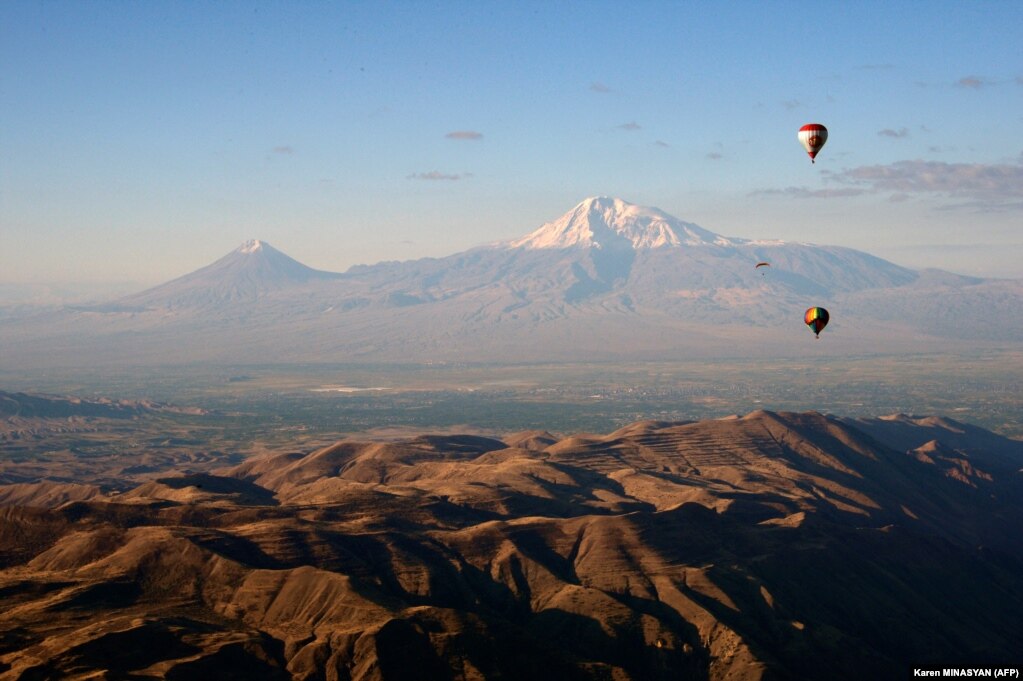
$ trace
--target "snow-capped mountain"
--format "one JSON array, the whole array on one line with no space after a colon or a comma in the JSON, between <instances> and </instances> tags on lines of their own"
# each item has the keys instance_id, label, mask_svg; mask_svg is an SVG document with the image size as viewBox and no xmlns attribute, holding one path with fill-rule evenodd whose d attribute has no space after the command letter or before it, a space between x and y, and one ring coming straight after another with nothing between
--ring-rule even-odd
<instances>
[{"instance_id":1,"label":"snow-capped mountain","mask_svg":"<svg viewBox=\"0 0 1023 681\"><path fill-rule=\"evenodd\" d=\"M828 307L832 322L821 338L844 352L940 349L951 343L1018 342L1023 338L1023 281L984 280L931 271L916 272L852 248L725 237L652 208L641 207L616 198L593 197L523 237L443 257L354 267L342 274L312 270L261 241L250 241L208 266L170 282L104 306L73 309L0 324L1 362L53 364L64 353L72 361L233 361L471 360L482 361L619 360L803 351L801 342L814 339L801 322L806 307Z\"/></svg>"},{"instance_id":2,"label":"snow-capped mountain","mask_svg":"<svg viewBox=\"0 0 1023 681\"><path fill-rule=\"evenodd\" d=\"M656 208L642 207L617 198L600 196L587 198L557 220L546 223L530 234L507 244L514 248L537 249L556 249L580 246L602 248L611 248L629 245L634 249L708 245L713 244L727 246L746 242L740 239L728 239L690 223L683 222Z\"/></svg>"},{"instance_id":3,"label":"snow-capped mountain","mask_svg":"<svg viewBox=\"0 0 1023 681\"><path fill-rule=\"evenodd\" d=\"M263 241L252 239L210 265L166 283L120 300L116 304L128 307L179 307L215 305L219 302L252 300L271 293L314 282L330 281L343 275L312 269L295 260Z\"/></svg>"}]
</instances>

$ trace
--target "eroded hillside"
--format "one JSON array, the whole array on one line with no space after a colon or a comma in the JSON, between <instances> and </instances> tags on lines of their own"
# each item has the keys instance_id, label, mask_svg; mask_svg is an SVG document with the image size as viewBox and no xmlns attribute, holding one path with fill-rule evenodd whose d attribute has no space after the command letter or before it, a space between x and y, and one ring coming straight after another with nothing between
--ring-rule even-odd
<instances>
[{"instance_id":1,"label":"eroded hillside","mask_svg":"<svg viewBox=\"0 0 1023 681\"><path fill-rule=\"evenodd\" d=\"M392 442L343 441L312 451L259 456L214 472L155 478L129 490L69 499L40 491L0 509L0 590L6 607L0 615L0 679L109 678L422 679L647 679L888 678L926 661L1009 661L1023 635L1023 443L945 419L900 417L858 420L761 410L740 418L689 423L638 422L609 434L559 438L541 431L500 438L426 435Z\"/></svg>"}]
</instances>

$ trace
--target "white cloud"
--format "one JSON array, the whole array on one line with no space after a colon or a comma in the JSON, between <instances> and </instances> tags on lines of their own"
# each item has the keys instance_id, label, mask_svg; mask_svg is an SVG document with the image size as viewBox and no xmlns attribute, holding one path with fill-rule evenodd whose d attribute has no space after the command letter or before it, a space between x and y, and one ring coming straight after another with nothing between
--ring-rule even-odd
<instances>
[{"instance_id":1,"label":"white cloud","mask_svg":"<svg viewBox=\"0 0 1023 681\"><path fill-rule=\"evenodd\" d=\"M445 137L449 139L462 140L478 140L483 138L482 134L476 131L464 130L460 130L458 131L453 131L446 134Z\"/></svg>"},{"instance_id":2,"label":"white cloud","mask_svg":"<svg viewBox=\"0 0 1023 681\"><path fill-rule=\"evenodd\" d=\"M904 127L897 130L893 129L885 129L878 131L877 135L886 137L897 138L905 138L909 136L909 130Z\"/></svg>"},{"instance_id":3,"label":"white cloud","mask_svg":"<svg viewBox=\"0 0 1023 681\"><path fill-rule=\"evenodd\" d=\"M863 166L836 172L824 171L825 180L872 193L892 192L896 194L929 194L964 200L947 208L982 208L986 210L1017 210L1023 203L1023 163L1008 164L950 163L937 161L907 160L885 165Z\"/></svg>"},{"instance_id":4,"label":"white cloud","mask_svg":"<svg viewBox=\"0 0 1023 681\"><path fill-rule=\"evenodd\" d=\"M986 84L986 80L980 77L974 76L966 76L959 79L956 83L957 86L970 89L980 89Z\"/></svg>"},{"instance_id":5,"label":"white cloud","mask_svg":"<svg viewBox=\"0 0 1023 681\"><path fill-rule=\"evenodd\" d=\"M471 177L472 173L463 173L459 174L445 173L436 170L423 173L414 173L407 176L407 179L424 180L433 180L456 181L465 178Z\"/></svg>"},{"instance_id":6,"label":"white cloud","mask_svg":"<svg viewBox=\"0 0 1023 681\"><path fill-rule=\"evenodd\" d=\"M778 196L776 195L789 196L795 198L814 198L818 199L843 198L862 195L868 193L865 189L853 187L839 188L811 189L807 187L797 187L792 186L782 189L770 189L758 190L750 193L750 196Z\"/></svg>"}]
</instances>

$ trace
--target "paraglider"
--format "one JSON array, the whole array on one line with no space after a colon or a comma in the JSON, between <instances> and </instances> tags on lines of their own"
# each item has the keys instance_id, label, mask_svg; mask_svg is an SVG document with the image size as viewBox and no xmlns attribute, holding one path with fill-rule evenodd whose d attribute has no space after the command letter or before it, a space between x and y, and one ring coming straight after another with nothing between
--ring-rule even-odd
<instances>
[{"instance_id":1,"label":"paraglider","mask_svg":"<svg viewBox=\"0 0 1023 681\"><path fill-rule=\"evenodd\" d=\"M819 339L819 334L829 322L830 316L826 309L819 307L812 307L806 310L804 317L804 321L811 329L815 333L815 337Z\"/></svg>"},{"instance_id":2,"label":"paraglider","mask_svg":"<svg viewBox=\"0 0 1023 681\"><path fill-rule=\"evenodd\" d=\"M759 269L762 267L770 267L770 263L766 262L758 262L755 266L755 270ZM762 276L764 276L764 272L761 272Z\"/></svg>"},{"instance_id":3,"label":"paraglider","mask_svg":"<svg viewBox=\"0 0 1023 681\"><path fill-rule=\"evenodd\" d=\"M803 145L811 159L812 164L815 162L815 157L826 142L828 137L828 132L825 126L817 123L811 123L803 126L798 132L798 140Z\"/></svg>"}]
</instances>

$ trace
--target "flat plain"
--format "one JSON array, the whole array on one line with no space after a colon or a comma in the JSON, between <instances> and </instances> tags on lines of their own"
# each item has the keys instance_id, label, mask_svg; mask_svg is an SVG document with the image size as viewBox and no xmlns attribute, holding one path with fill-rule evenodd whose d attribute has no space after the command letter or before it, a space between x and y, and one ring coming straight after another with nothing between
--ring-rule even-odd
<instances>
[{"instance_id":1,"label":"flat plain","mask_svg":"<svg viewBox=\"0 0 1023 681\"><path fill-rule=\"evenodd\" d=\"M747 413L758 408L871 416L903 412L952 415L1008 436L1023 437L1023 351L1011 350L948 354L879 354L847 357L831 351L824 337L819 342L808 338L806 356L796 359L756 357L714 361L681 359L669 362L515 364L292 364L137 367L91 370L87 368L40 373L0 372L0 386L9 391L27 390L63 395L149 399L208 410L209 414L199 419L185 418L182 423L216 423L221 437L247 442L300 428L302 433L363 434L407 427L417 430L460 428L499 433L538 428L559 432L606 432L640 419L689 420Z\"/></svg>"}]
</instances>

